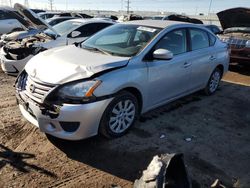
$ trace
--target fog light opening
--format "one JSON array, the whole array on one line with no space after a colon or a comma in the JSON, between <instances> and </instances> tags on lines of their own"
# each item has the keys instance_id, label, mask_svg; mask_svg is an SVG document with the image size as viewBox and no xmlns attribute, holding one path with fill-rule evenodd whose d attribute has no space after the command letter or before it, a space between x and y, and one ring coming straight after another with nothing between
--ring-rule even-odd
<instances>
[{"instance_id":1,"label":"fog light opening","mask_svg":"<svg viewBox=\"0 0 250 188\"><path fill-rule=\"evenodd\" d=\"M80 122L59 122L61 126L64 131L69 132L71 133L76 131L79 127L80 126Z\"/></svg>"}]
</instances>

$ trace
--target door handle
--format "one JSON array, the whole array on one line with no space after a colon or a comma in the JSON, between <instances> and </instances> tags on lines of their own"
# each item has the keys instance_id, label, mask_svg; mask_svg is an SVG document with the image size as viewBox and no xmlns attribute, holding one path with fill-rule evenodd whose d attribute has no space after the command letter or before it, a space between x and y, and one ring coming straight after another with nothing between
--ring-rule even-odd
<instances>
[{"instance_id":1,"label":"door handle","mask_svg":"<svg viewBox=\"0 0 250 188\"><path fill-rule=\"evenodd\" d=\"M192 65L193 64L189 62L185 62L183 65L184 68L186 68Z\"/></svg>"},{"instance_id":2,"label":"door handle","mask_svg":"<svg viewBox=\"0 0 250 188\"><path fill-rule=\"evenodd\" d=\"M212 57L211 55L209 59L212 61L216 60L216 57L212 55Z\"/></svg>"}]
</instances>

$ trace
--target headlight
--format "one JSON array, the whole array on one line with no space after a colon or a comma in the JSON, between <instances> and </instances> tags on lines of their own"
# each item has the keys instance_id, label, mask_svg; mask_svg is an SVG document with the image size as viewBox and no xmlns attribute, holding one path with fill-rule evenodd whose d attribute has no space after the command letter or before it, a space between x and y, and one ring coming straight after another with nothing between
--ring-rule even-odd
<instances>
[{"instance_id":1,"label":"headlight","mask_svg":"<svg viewBox=\"0 0 250 188\"><path fill-rule=\"evenodd\" d=\"M250 48L250 41L249 39L246 43L246 48Z\"/></svg>"},{"instance_id":2,"label":"headlight","mask_svg":"<svg viewBox=\"0 0 250 188\"><path fill-rule=\"evenodd\" d=\"M83 98L87 98L93 96L93 93L96 88L101 84L101 81L99 80L94 80L90 81L84 81L75 83L71 83L64 86L58 90L57 96L61 97L59 98L70 99Z\"/></svg>"}]
</instances>

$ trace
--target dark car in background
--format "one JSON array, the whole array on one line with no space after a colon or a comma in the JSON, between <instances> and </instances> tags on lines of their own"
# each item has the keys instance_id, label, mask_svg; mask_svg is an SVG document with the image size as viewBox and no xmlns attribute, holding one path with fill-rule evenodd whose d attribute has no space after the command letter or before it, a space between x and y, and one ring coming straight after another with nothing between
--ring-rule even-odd
<instances>
[{"instance_id":1,"label":"dark car in background","mask_svg":"<svg viewBox=\"0 0 250 188\"><path fill-rule=\"evenodd\" d=\"M193 18L190 18L190 17L178 14L173 14L166 16L161 20L167 20L178 21L191 23L198 24L203 24L203 22L201 20Z\"/></svg>"},{"instance_id":2,"label":"dark car in background","mask_svg":"<svg viewBox=\"0 0 250 188\"><path fill-rule=\"evenodd\" d=\"M236 62L242 64L246 64L250 65L250 9L248 8L234 8L232 9L228 9L217 13L217 15L221 23L221 25L223 29L223 34L219 35L220 39L224 42L227 42L230 46L231 50L230 59L231 57L231 62Z\"/></svg>"},{"instance_id":3,"label":"dark car in background","mask_svg":"<svg viewBox=\"0 0 250 188\"><path fill-rule=\"evenodd\" d=\"M213 33L217 35L217 34L221 34L222 32L222 31L218 26L214 25L210 24L212 25L208 24L203 25L208 29L212 31Z\"/></svg>"}]
</instances>

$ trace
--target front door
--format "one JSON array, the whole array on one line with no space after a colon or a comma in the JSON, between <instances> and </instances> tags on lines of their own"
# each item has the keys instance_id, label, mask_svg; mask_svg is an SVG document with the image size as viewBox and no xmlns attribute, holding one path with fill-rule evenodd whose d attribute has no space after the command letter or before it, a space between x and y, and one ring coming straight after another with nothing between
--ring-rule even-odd
<instances>
[{"instance_id":1,"label":"front door","mask_svg":"<svg viewBox=\"0 0 250 188\"><path fill-rule=\"evenodd\" d=\"M190 85L191 69L192 65L190 59L190 55L187 48L187 33L186 29L179 29L170 32L165 35L155 46L153 51L159 49L166 49L172 52L174 56L171 60L163 60L155 59L147 62L148 67L149 97L150 98L149 105L151 106L155 106L177 97L182 95L190 89Z\"/></svg>"}]
</instances>

